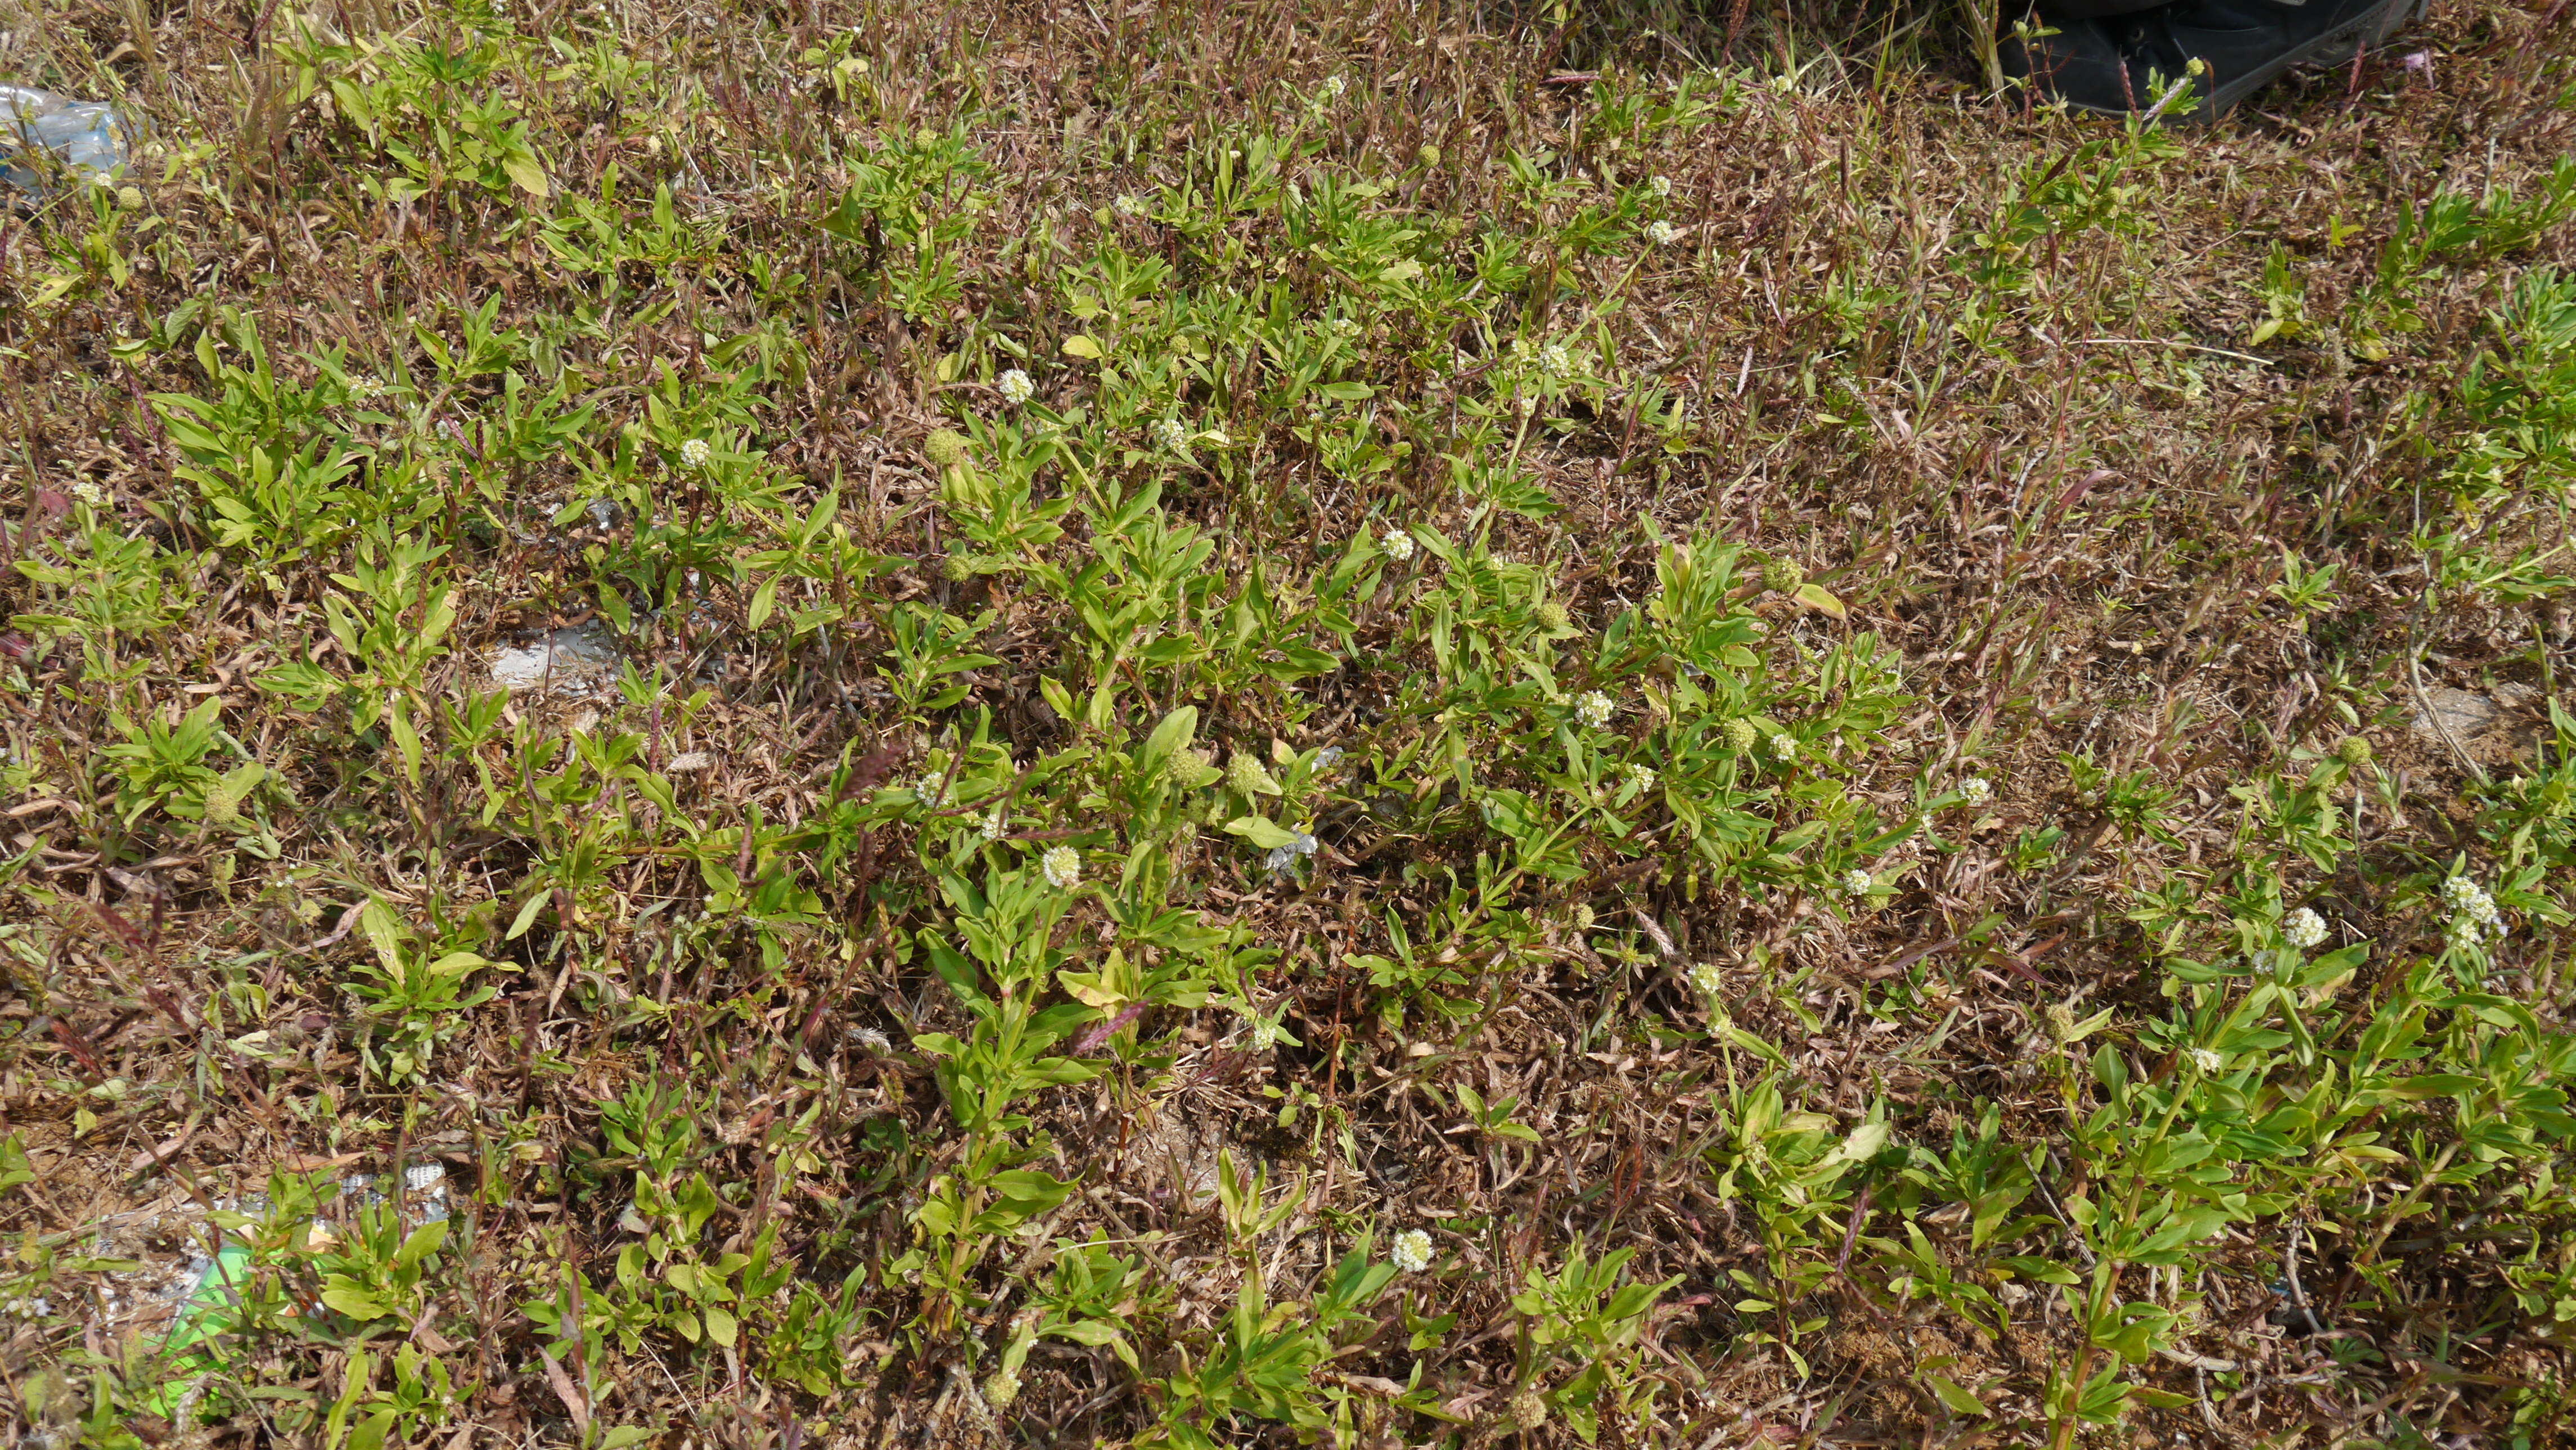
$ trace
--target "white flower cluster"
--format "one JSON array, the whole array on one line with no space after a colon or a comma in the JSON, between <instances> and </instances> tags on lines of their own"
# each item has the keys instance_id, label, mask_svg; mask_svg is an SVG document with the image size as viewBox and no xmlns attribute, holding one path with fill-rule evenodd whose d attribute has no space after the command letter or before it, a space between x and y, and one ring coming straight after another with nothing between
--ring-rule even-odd
<instances>
[{"instance_id":1,"label":"white flower cluster","mask_svg":"<svg viewBox=\"0 0 2576 1450\"><path fill-rule=\"evenodd\" d=\"M1798 744L1793 737L1781 731L1772 735L1769 742L1771 753L1778 759L1785 762L1795 759L1798 753Z\"/></svg>"},{"instance_id":2,"label":"white flower cluster","mask_svg":"<svg viewBox=\"0 0 2576 1450\"><path fill-rule=\"evenodd\" d=\"M2503 936L2506 930L2497 907L2489 893L2475 881L2463 876L2453 876L2443 883L2442 896L2452 915L2450 927L2454 935L2473 942L2485 935Z\"/></svg>"},{"instance_id":3,"label":"white flower cluster","mask_svg":"<svg viewBox=\"0 0 2576 1450\"><path fill-rule=\"evenodd\" d=\"M1641 792L1653 790L1659 778L1657 772L1643 764L1629 763L1624 767L1624 771L1630 782Z\"/></svg>"},{"instance_id":4,"label":"white flower cluster","mask_svg":"<svg viewBox=\"0 0 2576 1450\"><path fill-rule=\"evenodd\" d=\"M706 468L712 457L712 448L701 438L690 438L681 443L678 453L679 460L684 467L694 470Z\"/></svg>"},{"instance_id":5,"label":"white flower cluster","mask_svg":"<svg viewBox=\"0 0 2576 1450\"><path fill-rule=\"evenodd\" d=\"M2323 942L2327 934L2327 925L2321 916L2311 908L2301 907L2288 914L2282 919L2281 928L2283 938L2291 946L2303 951L2311 949Z\"/></svg>"},{"instance_id":6,"label":"white flower cluster","mask_svg":"<svg viewBox=\"0 0 2576 1450\"><path fill-rule=\"evenodd\" d=\"M1652 177L1649 184L1652 194L1659 200L1669 197L1674 187L1668 176L1657 174Z\"/></svg>"},{"instance_id":7,"label":"white flower cluster","mask_svg":"<svg viewBox=\"0 0 2576 1450\"><path fill-rule=\"evenodd\" d=\"M1045 880L1058 889L1070 889L1081 880L1081 864L1078 852L1071 845L1058 845L1044 853L1041 863Z\"/></svg>"},{"instance_id":8,"label":"white flower cluster","mask_svg":"<svg viewBox=\"0 0 2576 1450\"><path fill-rule=\"evenodd\" d=\"M348 394L352 400L363 401L375 399L384 395L387 390L386 384L376 375L369 373L354 374L348 381Z\"/></svg>"},{"instance_id":9,"label":"white flower cluster","mask_svg":"<svg viewBox=\"0 0 2576 1450\"><path fill-rule=\"evenodd\" d=\"M1323 86L1323 93L1327 99L1338 99L1346 93L1349 83L1346 76L1338 73L1327 78Z\"/></svg>"},{"instance_id":10,"label":"white flower cluster","mask_svg":"<svg viewBox=\"0 0 2576 1450\"><path fill-rule=\"evenodd\" d=\"M1689 968L1687 974L1690 984L1704 995L1712 999L1720 997L1724 985L1722 971L1716 963L1703 961Z\"/></svg>"},{"instance_id":11,"label":"white flower cluster","mask_svg":"<svg viewBox=\"0 0 2576 1450\"><path fill-rule=\"evenodd\" d=\"M1540 368L1551 377L1562 378L1573 374L1575 364L1570 349L1562 341L1551 341L1539 349L1537 355Z\"/></svg>"},{"instance_id":12,"label":"white flower cluster","mask_svg":"<svg viewBox=\"0 0 2576 1450\"><path fill-rule=\"evenodd\" d=\"M1314 772L1319 775L1335 768L1346 755L1344 748L1339 746L1328 746L1317 752L1313 765Z\"/></svg>"},{"instance_id":13,"label":"white flower cluster","mask_svg":"<svg viewBox=\"0 0 2576 1450\"><path fill-rule=\"evenodd\" d=\"M1180 452L1185 448L1188 440L1185 428L1177 419L1166 418L1155 421L1151 430L1156 444L1167 451Z\"/></svg>"},{"instance_id":14,"label":"white flower cluster","mask_svg":"<svg viewBox=\"0 0 2576 1450\"><path fill-rule=\"evenodd\" d=\"M1416 550L1416 542L1408 532L1398 527L1389 527L1381 535L1378 541L1381 549L1390 560L1400 563L1410 561Z\"/></svg>"},{"instance_id":15,"label":"white flower cluster","mask_svg":"<svg viewBox=\"0 0 2576 1450\"><path fill-rule=\"evenodd\" d=\"M2223 1065L2223 1059L2219 1053L2211 1049L2195 1047L2188 1050L2186 1054L2191 1062L2204 1074L2213 1074L2219 1071Z\"/></svg>"},{"instance_id":16,"label":"white flower cluster","mask_svg":"<svg viewBox=\"0 0 2576 1450\"><path fill-rule=\"evenodd\" d=\"M1433 1244L1427 1232L1418 1228L1397 1233L1390 1247L1389 1260L1399 1270L1410 1273L1420 1272L1429 1267L1433 1254Z\"/></svg>"},{"instance_id":17,"label":"white flower cluster","mask_svg":"<svg viewBox=\"0 0 2576 1450\"><path fill-rule=\"evenodd\" d=\"M1131 217L1141 216L1146 212L1146 206L1142 199L1133 194L1122 194L1114 200L1113 205L1120 214Z\"/></svg>"},{"instance_id":18,"label":"white flower cluster","mask_svg":"<svg viewBox=\"0 0 2576 1450\"><path fill-rule=\"evenodd\" d=\"M1875 883L1872 874L1865 869L1853 868L1845 873L1839 884L1844 894L1855 899L1865 897L1873 890Z\"/></svg>"},{"instance_id":19,"label":"white flower cluster","mask_svg":"<svg viewBox=\"0 0 2576 1450\"><path fill-rule=\"evenodd\" d=\"M1011 368L1002 373L996 381L996 387L1006 402L1013 406L1024 405L1034 396L1034 383L1026 372L1018 368Z\"/></svg>"},{"instance_id":20,"label":"white flower cluster","mask_svg":"<svg viewBox=\"0 0 2576 1450\"><path fill-rule=\"evenodd\" d=\"M1973 807L1981 807L1991 799L1993 792L1992 782L1983 777L1970 777L1959 782L1957 788L1964 804Z\"/></svg>"},{"instance_id":21,"label":"white flower cluster","mask_svg":"<svg viewBox=\"0 0 2576 1450\"><path fill-rule=\"evenodd\" d=\"M1644 231L1650 242L1657 246L1667 246L1678 240L1681 234L1678 228L1668 221L1659 219L1649 224Z\"/></svg>"},{"instance_id":22,"label":"white flower cluster","mask_svg":"<svg viewBox=\"0 0 2576 1450\"><path fill-rule=\"evenodd\" d=\"M1614 702L1604 692L1592 691L1580 696L1575 705L1575 714L1588 727L1599 728L1607 724L1615 712Z\"/></svg>"}]
</instances>

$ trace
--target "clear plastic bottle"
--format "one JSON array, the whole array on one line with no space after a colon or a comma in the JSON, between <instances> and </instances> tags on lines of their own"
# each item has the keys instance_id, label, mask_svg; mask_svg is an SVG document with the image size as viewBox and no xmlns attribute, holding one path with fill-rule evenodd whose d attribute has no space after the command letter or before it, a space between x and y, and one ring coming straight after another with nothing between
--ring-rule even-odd
<instances>
[{"instance_id":1,"label":"clear plastic bottle","mask_svg":"<svg viewBox=\"0 0 2576 1450\"><path fill-rule=\"evenodd\" d=\"M0 181L31 193L42 193L55 175L103 182L121 174L130 150L128 122L107 104L81 101L36 88L0 83Z\"/></svg>"}]
</instances>

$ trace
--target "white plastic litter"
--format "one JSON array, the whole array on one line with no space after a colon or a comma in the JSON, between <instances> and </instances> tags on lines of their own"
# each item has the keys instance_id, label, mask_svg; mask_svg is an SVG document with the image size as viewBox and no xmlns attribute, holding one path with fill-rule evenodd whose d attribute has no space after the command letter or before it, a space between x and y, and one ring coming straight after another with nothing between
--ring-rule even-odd
<instances>
[{"instance_id":1,"label":"white plastic litter","mask_svg":"<svg viewBox=\"0 0 2576 1450\"><path fill-rule=\"evenodd\" d=\"M493 683L513 692L542 688L552 694L578 698L596 693L612 681L620 657L606 629L594 622L549 632L526 645L501 648L489 657L488 666Z\"/></svg>"},{"instance_id":2,"label":"white plastic litter","mask_svg":"<svg viewBox=\"0 0 2576 1450\"><path fill-rule=\"evenodd\" d=\"M42 194L55 167L70 177L103 183L122 173L130 151L129 125L110 105L80 101L45 90L0 82L0 180L30 193ZM51 155L50 165L38 153Z\"/></svg>"}]
</instances>

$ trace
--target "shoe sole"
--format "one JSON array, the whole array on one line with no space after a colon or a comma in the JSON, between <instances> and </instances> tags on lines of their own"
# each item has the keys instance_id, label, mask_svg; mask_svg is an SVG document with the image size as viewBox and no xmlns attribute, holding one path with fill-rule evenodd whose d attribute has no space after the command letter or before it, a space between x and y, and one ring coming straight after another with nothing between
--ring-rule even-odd
<instances>
[{"instance_id":1,"label":"shoe sole","mask_svg":"<svg viewBox=\"0 0 2576 1450\"><path fill-rule=\"evenodd\" d=\"M2212 122L2246 98L2300 65L2334 65L2349 61L2366 47L2375 46L2402 26L2427 14L2431 0L2392 0L2358 16L2268 64L2218 89L2190 110L2172 113L2168 119ZM2068 101L2068 108L2123 119L2137 113L2128 110L2094 107Z\"/></svg>"}]
</instances>

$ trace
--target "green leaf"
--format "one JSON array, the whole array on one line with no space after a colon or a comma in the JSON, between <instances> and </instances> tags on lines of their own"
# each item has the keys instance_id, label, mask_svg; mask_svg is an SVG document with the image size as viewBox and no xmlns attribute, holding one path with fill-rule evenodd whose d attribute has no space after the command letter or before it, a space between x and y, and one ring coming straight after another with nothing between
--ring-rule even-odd
<instances>
[{"instance_id":1,"label":"green leaf","mask_svg":"<svg viewBox=\"0 0 2576 1450\"><path fill-rule=\"evenodd\" d=\"M1066 338L1060 346L1065 355L1094 360L1100 359L1104 354L1100 344L1088 335L1079 333Z\"/></svg>"},{"instance_id":2,"label":"green leaf","mask_svg":"<svg viewBox=\"0 0 2576 1450\"><path fill-rule=\"evenodd\" d=\"M1148 738L1137 757L1139 774L1149 775L1179 751L1187 749L1194 735L1198 712L1195 706L1182 706L1168 713Z\"/></svg>"},{"instance_id":3,"label":"green leaf","mask_svg":"<svg viewBox=\"0 0 2576 1450\"><path fill-rule=\"evenodd\" d=\"M707 1336L720 1346L730 1348L735 1345L737 1337L737 1322L730 1312L720 1307L710 1306L704 1310L704 1322Z\"/></svg>"},{"instance_id":4,"label":"green leaf","mask_svg":"<svg viewBox=\"0 0 2576 1450\"><path fill-rule=\"evenodd\" d=\"M386 1409L371 1415L350 1432L346 1450L381 1450L392 1428L396 1416L394 1410Z\"/></svg>"},{"instance_id":5,"label":"green leaf","mask_svg":"<svg viewBox=\"0 0 2576 1450\"><path fill-rule=\"evenodd\" d=\"M443 1245L448 1227L446 1219L430 1220L409 1234L397 1252L394 1261L397 1267L407 1268L417 1265Z\"/></svg>"},{"instance_id":6,"label":"green leaf","mask_svg":"<svg viewBox=\"0 0 2576 1450\"><path fill-rule=\"evenodd\" d=\"M1954 1413L1965 1416L1984 1416L1990 1413L1986 1406L1968 1389L1939 1374L1925 1374L1920 1377L1922 1381L1942 1403Z\"/></svg>"},{"instance_id":7,"label":"green leaf","mask_svg":"<svg viewBox=\"0 0 2576 1450\"><path fill-rule=\"evenodd\" d=\"M1055 1206L1063 1201L1076 1185L1073 1181L1058 1180L1044 1173L1031 1170L1012 1170L995 1175L990 1184L996 1194L1020 1212L1031 1213Z\"/></svg>"},{"instance_id":8,"label":"green leaf","mask_svg":"<svg viewBox=\"0 0 2576 1450\"><path fill-rule=\"evenodd\" d=\"M1265 817L1256 815L1238 818L1226 824L1225 831L1243 838L1258 848L1273 849L1288 845L1297 839L1297 835Z\"/></svg>"},{"instance_id":9,"label":"green leaf","mask_svg":"<svg viewBox=\"0 0 2576 1450\"><path fill-rule=\"evenodd\" d=\"M2483 1079L2452 1073L2435 1073L2408 1077L2393 1084L2391 1090L2394 1095L2406 1099L2419 1099L2455 1095L2471 1091L2484 1085Z\"/></svg>"},{"instance_id":10,"label":"green leaf","mask_svg":"<svg viewBox=\"0 0 2576 1450\"><path fill-rule=\"evenodd\" d=\"M36 1177L19 1134L13 1132L4 1140L0 1140L0 1192L32 1180Z\"/></svg>"},{"instance_id":11,"label":"green leaf","mask_svg":"<svg viewBox=\"0 0 2576 1450\"><path fill-rule=\"evenodd\" d=\"M383 1317L391 1311L367 1291L353 1286L326 1288L320 1295L321 1302L327 1307L350 1318L365 1321Z\"/></svg>"},{"instance_id":12,"label":"green leaf","mask_svg":"<svg viewBox=\"0 0 2576 1450\"><path fill-rule=\"evenodd\" d=\"M2027 1278L2042 1282L2061 1285L2072 1285L2080 1282L2078 1276L2065 1266L2049 1259L2032 1256L2007 1256L1996 1261Z\"/></svg>"},{"instance_id":13,"label":"green leaf","mask_svg":"<svg viewBox=\"0 0 2576 1450\"><path fill-rule=\"evenodd\" d=\"M517 913L507 933L506 939L515 940L527 932L539 912L550 898L551 893L541 890L532 895Z\"/></svg>"}]
</instances>

